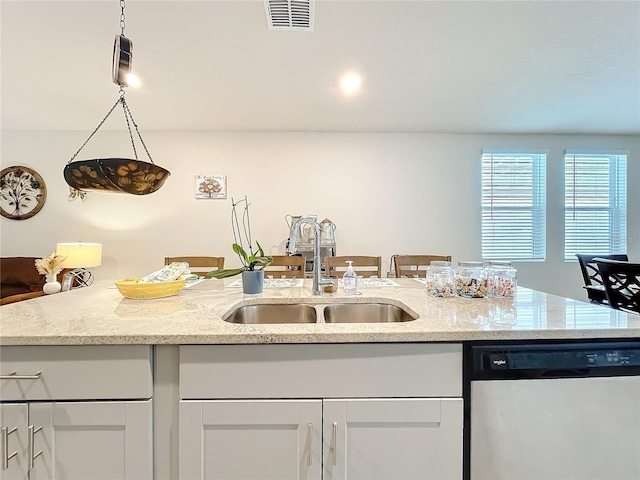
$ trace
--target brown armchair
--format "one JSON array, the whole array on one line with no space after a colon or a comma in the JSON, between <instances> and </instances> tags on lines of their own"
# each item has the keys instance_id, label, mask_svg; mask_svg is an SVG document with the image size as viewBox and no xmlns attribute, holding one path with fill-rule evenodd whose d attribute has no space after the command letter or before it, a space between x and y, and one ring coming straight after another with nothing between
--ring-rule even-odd
<instances>
[{"instance_id":1,"label":"brown armchair","mask_svg":"<svg viewBox=\"0 0 640 480\"><path fill-rule=\"evenodd\" d=\"M44 295L42 288L46 280L45 276L39 274L36 269L35 262L39 257L0 257L0 305L3 305Z\"/></svg>"}]
</instances>

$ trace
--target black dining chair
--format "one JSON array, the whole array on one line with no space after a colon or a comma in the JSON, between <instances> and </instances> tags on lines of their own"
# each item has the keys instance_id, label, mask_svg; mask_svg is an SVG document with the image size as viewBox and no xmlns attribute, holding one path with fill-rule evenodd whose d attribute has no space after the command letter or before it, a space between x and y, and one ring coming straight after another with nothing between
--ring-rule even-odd
<instances>
[{"instance_id":1,"label":"black dining chair","mask_svg":"<svg viewBox=\"0 0 640 480\"><path fill-rule=\"evenodd\" d=\"M640 263L634 263L626 261L619 261L596 257L594 260L601 275L607 298L610 307L616 309L640 314Z\"/></svg>"},{"instance_id":2,"label":"black dining chair","mask_svg":"<svg viewBox=\"0 0 640 480\"><path fill-rule=\"evenodd\" d=\"M580 267L584 282L584 288L586 289L588 298L591 303L602 304L608 303L602 279L597 266L593 259L598 258L622 261L628 261L627 254L593 255L576 254Z\"/></svg>"}]
</instances>

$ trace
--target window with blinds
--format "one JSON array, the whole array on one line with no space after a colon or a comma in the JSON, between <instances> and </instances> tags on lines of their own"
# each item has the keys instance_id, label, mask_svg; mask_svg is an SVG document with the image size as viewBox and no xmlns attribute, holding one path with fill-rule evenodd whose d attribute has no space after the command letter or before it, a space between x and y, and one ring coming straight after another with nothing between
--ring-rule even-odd
<instances>
[{"instance_id":1,"label":"window with blinds","mask_svg":"<svg viewBox=\"0 0 640 480\"><path fill-rule=\"evenodd\" d=\"M565 155L565 238L564 255L565 261L577 261L575 254L615 254L626 253L627 177L627 154L590 153L567 151Z\"/></svg>"},{"instance_id":2,"label":"window with blinds","mask_svg":"<svg viewBox=\"0 0 640 480\"><path fill-rule=\"evenodd\" d=\"M485 260L542 261L546 259L546 153L535 152L529 153L504 153L484 151L482 157L482 255Z\"/></svg>"}]
</instances>

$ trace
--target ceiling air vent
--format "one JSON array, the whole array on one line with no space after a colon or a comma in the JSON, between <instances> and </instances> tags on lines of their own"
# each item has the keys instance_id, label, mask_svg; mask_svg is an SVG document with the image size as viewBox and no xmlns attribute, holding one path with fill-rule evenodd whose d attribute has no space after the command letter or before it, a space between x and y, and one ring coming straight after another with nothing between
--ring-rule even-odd
<instances>
[{"instance_id":1,"label":"ceiling air vent","mask_svg":"<svg viewBox=\"0 0 640 480\"><path fill-rule=\"evenodd\" d=\"M313 31L313 16L314 0L264 0L268 24L270 30L304 30Z\"/></svg>"}]
</instances>

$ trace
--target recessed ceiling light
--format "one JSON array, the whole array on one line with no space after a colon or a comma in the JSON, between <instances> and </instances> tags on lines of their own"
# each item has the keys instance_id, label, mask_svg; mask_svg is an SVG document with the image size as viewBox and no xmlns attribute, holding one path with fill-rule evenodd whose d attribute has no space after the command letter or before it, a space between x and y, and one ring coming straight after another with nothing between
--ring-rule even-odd
<instances>
[{"instance_id":1,"label":"recessed ceiling light","mask_svg":"<svg viewBox=\"0 0 640 480\"><path fill-rule=\"evenodd\" d=\"M355 93L359 90L361 86L362 80L360 76L356 74L351 73L343 76L340 83L343 91L347 95L351 95Z\"/></svg>"}]
</instances>

